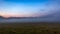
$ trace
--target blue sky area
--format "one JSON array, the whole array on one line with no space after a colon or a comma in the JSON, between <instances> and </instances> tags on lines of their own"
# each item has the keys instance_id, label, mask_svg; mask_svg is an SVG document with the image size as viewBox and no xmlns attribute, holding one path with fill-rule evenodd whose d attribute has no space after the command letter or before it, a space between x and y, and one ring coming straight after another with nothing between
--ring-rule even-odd
<instances>
[{"instance_id":1,"label":"blue sky area","mask_svg":"<svg viewBox=\"0 0 60 34\"><path fill-rule=\"evenodd\" d=\"M60 0L0 0L0 15L6 17L37 17L51 14L57 12L60 8Z\"/></svg>"}]
</instances>

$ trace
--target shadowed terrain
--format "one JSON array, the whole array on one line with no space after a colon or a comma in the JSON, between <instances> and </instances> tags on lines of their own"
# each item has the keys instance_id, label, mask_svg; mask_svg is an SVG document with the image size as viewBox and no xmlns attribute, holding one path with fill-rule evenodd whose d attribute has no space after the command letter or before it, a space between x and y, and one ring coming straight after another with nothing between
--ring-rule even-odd
<instances>
[{"instance_id":1,"label":"shadowed terrain","mask_svg":"<svg viewBox=\"0 0 60 34\"><path fill-rule=\"evenodd\" d=\"M15 22L13 23L0 23L0 34L60 34L60 23L58 22L53 22L55 23L49 22L50 23L46 22L40 22L30 23L32 22L26 23Z\"/></svg>"}]
</instances>

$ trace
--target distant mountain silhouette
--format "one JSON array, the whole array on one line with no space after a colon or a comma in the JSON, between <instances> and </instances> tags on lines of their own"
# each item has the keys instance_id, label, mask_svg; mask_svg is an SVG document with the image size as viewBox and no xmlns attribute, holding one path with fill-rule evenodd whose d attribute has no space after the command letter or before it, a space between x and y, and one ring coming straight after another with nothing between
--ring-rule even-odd
<instances>
[{"instance_id":1,"label":"distant mountain silhouette","mask_svg":"<svg viewBox=\"0 0 60 34\"><path fill-rule=\"evenodd\" d=\"M42 21L60 21L60 11L56 11L58 12L52 14L40 17L42 19L44 20Z\"/></svg>"},{"instance_id":2,"label":"distant mountain silhouette","mask_svg":"<svg viewBox=\"0 0 60 34\"><path fill-rule=\"evenodd\" d=\"M28 18L26 19L31 18L38 18L36 17L10 17L6 19L25 19Z\"/></svg>"},{"instance_id":3,"label":"distant mountain silhouette","mask_svg":"<svg viewBox=\"0 0 60 34\"><path fill-rule=\"evenodd\" d=\"M17 19L26 18L24 17L10 17L8 18L6 19Z\"/></svg>"},{"instance_id":4,"label":"distant mountain silhouette","mask_svg":"<svg viewBox=\"0 0 60 34\"><path fill-rule=\"evenodd\" d=\"M57 12L46 16L44 16L44 18L56 18L60 19L60 11ZM43 17L42 17L42 18L43 18Z\"/></svg>"},{"instance_id":5,"label":"distant mountain silhouette","mask_svg":"<svg viewBox=\"0 0 60 34\"><path fill-rule=\"evenodd\" d=\"M4 17L0 16L0 19L4 19Z\"/></svg>"},{"instance_id":6,"label":"distant mountain silhouette","mask_svg":"<svg viewBox=\"0 0 60 34\"><path fill-rule=\"evenodd\" d=\"M0 17L0 22L60 22L60 11L57 11L57 12L49 15L37 17L13 17L5 18L1 16Z\"/></svg>"},{"instance_id":7,"label":"distant mountain silhouette","mask_svg":"<svg viewBox=\"0 0 60 34\"><path fill-rule=\"evenodd\" d=\"M26 19L30 20L28 19L35 20L35 19L38 21L60 21L60 11L56 11L58 12L48 15L44 16L40 17L42 16L38 17L13 17L5 18L1 16L0 15L0 20L3 19ZM36 18L37 18L38 19L36 19Z\"/></svg>"}]
</instances>

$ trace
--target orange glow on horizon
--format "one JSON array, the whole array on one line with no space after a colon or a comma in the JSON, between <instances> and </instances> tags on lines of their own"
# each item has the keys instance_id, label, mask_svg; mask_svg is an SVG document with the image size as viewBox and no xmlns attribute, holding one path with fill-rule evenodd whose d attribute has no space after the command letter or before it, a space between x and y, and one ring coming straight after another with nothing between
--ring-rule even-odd
<instances>
[{"instance_id":1,"label":"orange glow on horizon","mask_svg":"<svg viewBox=\"0 0 60 34\"><path fill-rule=\"evenodd\" d=\"M13 17L33 17L33 15L31 14L8 14L0 13L0 16L2 16L6 18Z\"/></svg>"},{"instance_id":2,"label":"orange glow on horizon","mask_svg":"<svg viewBox=\"0 0 60 34\"><path fill-rule=\"evenodd\" d=\"M21 14L9 13L0 13L0 16L3 16L4 18L15 17L36 17L45 16L47 14L36 14L38 13L32 14Z\"/></svg>"}]
</instances>

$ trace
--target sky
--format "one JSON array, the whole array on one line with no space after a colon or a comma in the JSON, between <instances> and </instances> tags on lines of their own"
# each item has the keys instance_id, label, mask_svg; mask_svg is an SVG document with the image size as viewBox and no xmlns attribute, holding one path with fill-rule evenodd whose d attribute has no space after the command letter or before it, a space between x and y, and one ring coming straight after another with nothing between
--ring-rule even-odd
<instances>
[{"instance_id":1,"label":"sky","mask_svg":"<svg viewBox=\"0 0 60 34\"><path fill-rule=\"evenodd\" d=\"M60 0L0 0L0 16L7 17L5 18L10 17L38 17L48 15L56 12L59 11L60 7Z\"/></svg>"}]
</instances>

